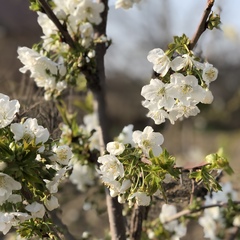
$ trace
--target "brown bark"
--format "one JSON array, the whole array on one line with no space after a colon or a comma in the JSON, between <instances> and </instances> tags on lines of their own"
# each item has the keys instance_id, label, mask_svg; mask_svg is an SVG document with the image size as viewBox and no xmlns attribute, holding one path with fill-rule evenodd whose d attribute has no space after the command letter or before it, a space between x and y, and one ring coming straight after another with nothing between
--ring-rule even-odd
<instances>
[{"instance_id":1,"label":"brown bark","mask_svg":"<svg viewBox=\"0 0 240 240\"><path fill-rule=\"evenodd\" d=\"M96 71L94 74L88 69L81 69L85 76L87 80L88 88L93 92L95 104L95 111L98 113L101 136L100 143L101 141L101 155L104 152L106 144L111 141L109 133L109 122L108 117L106 111L105 88L105 84L106 80L105 73L104 58L106 51L106 43L98 43L96 47ZM106 200L109 218L110 227L111 235L113 240L117 239L122 240L126 239L124 220L122 213L122 205L118 203L117 198L112 198L109 194L109 192L106 188ZM46 0L39 0L45 12L48 16L55 24L62 35L63 39L72 49L75 45L73 40L67 31L66 27L60 23L51 9L45 1ZM97 0L98 3L103 3L105 10L101 13L102 21L100 24L95 27L95 33L97 37L102 36L102 35L106 36L106 30L108 11L108 0Z\"/></svg>"},{"instance_id":2,"label":"brown bark","mask_svg":"<svg viewBox=\"0 0 240 240\"><path fill-rule=\"evenodd\" d=\"M207 28L208 20L208 18L211 12L212 8L214 4L214 0L207 0L207 5L203 13L201 20L195 33L189 45L189 49L193 49L197 43L200 37Z\"/></svg>"}]
</instances>

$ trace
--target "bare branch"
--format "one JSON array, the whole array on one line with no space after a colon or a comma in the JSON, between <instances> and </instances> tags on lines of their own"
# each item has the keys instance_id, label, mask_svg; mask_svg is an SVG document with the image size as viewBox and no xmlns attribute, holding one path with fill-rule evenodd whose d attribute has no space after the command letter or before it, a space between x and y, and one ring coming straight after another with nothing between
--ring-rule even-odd
<instances>
[{"instance_id":1,"label":"bare branch","mask_svg":"<svg viewBox=\"0 0 240 240\"><path fill-rule=\"evenodd\" d=\"M169 217L165 223L167 223L180 218L180 217L188 215L194 213L199 212L205 209L216 207L223 207L227 206L228 203L226 202L219 202L221 203L214 204L203 206L202 206L199 208L194 210L186 209L179 212L174 215ZM240 204L240 201L233 201L234 204Z\"/></svg>"},{"instance_id":2,"label":"bare branch","mask_svg":"<svg viewBox=\"0 0 240 240\"><path fill-rule=\"evenodd\" d=\"M214 0L207 0L207 4L206 8L203 13L202 18L194 35L189 45L189 49L193 49L197 43L199 39L202 34L207 28L208 18L211 12L211 10L214 4Z\"/></svg>"},{"instance_id":3,"label":"bare branch","mask_svg":"<svg viewBox=\"0 0 240 240\"><path fill-rule=\"evenodd\" d=\"M140 240L141 238L142 228L142 224L143 220L146 220L149 207L143 206L139 206L135 205L134 210L131 217L132 219L131 218L130 235L130 239L135 240Z\"/></svg>"}]
</instances>

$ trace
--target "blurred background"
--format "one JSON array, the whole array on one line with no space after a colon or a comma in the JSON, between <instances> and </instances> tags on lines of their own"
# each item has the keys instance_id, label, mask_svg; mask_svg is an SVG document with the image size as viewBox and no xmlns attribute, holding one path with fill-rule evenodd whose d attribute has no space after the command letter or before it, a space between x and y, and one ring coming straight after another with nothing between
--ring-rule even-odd
<instances>
[{"instance_id":1,"label":"blurred background","mask_svg":"<svg viewBox=\"0 0 240 240\"><path fill-rule=\"evenodd\" d=\"M114 1L110 0L109 4L110 8L108 22L108 35L113 42L106 55L107 95L108 111L112 126L110 130L113 136L118 134L125 125L134 124L135 128L141 130L148 124L153 125L153 122L145 117L147 111L141 105L142 98L140 94L142 86L149 83L152 72L152 66L147 60L146 56L151 49L159 47L165 49L168 43L172 41L173 35L180 35L184 33L191 38L196 30L207 1L175 0L144 0L133 8L127 11L121 9L115 10ZM240 2L236 0L216 0L214 10L220 14L222 23L221 30L206 31L199 41L195 51L219 69L219 78L210 85L214 96L214 102L209 106L201 106L201 112L197 117L178 122L174 126L167 123L163 126L154 126L155 130L160 130L165 138L164 146L176 157L178 165L196 164L202 161L206 155L217 151L219 147L224 147L225 152L235 172L234 176L228 177L224 176L223 181L230 180L236 189L240 190L238 183L240 179L240 86L240 21L239 14ZM36 88L33 80L19 72L21 64L17 57L17 46L30 46L40 40L41 30L36 21L36 14L28 10L28 0L8 0L1 4L0 17L0 92L8 95L12 98L19 100L25 111L29 112L34 108L36 116L40 116L45 111L46 124L54 131L57 125L51 117L54 107L52 103L45 103L42 99L42 92ZM103 236L107 218L106 213L102 209L98 211L86 205L87 200L92 193L88 196L83 196L72 185L67 183L62 200L64 218L73 233L82 230L93 230L100 226L94 233L99 237ZM75 211L76 205L79 211ZM82 213L87 212L83 217ZM97 196L103 201L101 196Z\"/></svg>"}]
</instances>

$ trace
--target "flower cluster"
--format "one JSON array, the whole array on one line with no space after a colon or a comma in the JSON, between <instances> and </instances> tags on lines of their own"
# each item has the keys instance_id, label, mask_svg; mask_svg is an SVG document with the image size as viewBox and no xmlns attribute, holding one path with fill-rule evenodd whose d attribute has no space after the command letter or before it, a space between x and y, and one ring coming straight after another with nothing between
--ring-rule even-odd
<instances>
[{"instance_id":1,"label":"flower cluster","mask_svg":"<svg viewBox=\"0 0 240 240\"><path fill-rule=\"evenodd\" d=\"M65 81L66 69L64 63L57 63L53 61L44 55L39 53L32 49L25 47L19 47L17 53L18 51L18 57L25 67L20 68L20 72L25 73L28 71L32 72L30 76L35 80L37 87L43 87L45 91L45 100L49 100L53 97L59 96L63 90L67 88L67 82Z\"/></svg>"},{"instance_id":2,"label":"flower cluster","mask_svg":"<svg viewBox=\"0 0 240 240\"><path fill-rule=\"evenodd\" d=\"M91 154L98 154L100 150L98 119L97 115L94 113L92 114L88 114L83 117L83 122L80 126L73 124L69 126L65 124L61 124L60 128L61 128L62 132L60 140L61 143L71 146L73 154L70 164L72 167L72 171L70 174L69 179L72 183L76 185L79 191L86 191L88 186L92 186L94 183L97 175L95 168L94 160L91 161Z\"/></svg>"},{"instance_id":3,"label":"flower cluster","mask_svg":"<svg viewBox=\"0 0 240 240\"><path fill-rule=\"evenodd\" d=\"M179 221L177 220L175 220L168 222L169 217L174 216L177 212L176 206L173 205L163 204L161 213L159 214L160 221L163 225L165 229L171 233L171 239L179 239L184 236L186 235L187 229L184 223L179 223Z\"/></svg>"},{"instance_id":4,"label":"flower cluster","mask_svg":"<svg viewBox=\"0 0 240 240\"><path fill-rule=\"evenodd\" d=\"M165 122L165 119L169 119L172 124L178 119L191 116L196 116L200 111L197 105L200 103L209 104L213 101L213 97L211 91L208 89L211 82L216 80L218 73L217 69L207 62L203 63L199 62L190 50L184 51L177 50L178 57L175 57L176 46L173 51L170 47L166 52L159 48L154 49L150 51L147 57L150 62L153 63L153 69L160 77L153 78L148 85L143 86L141 94L145 99L142 104L145 107L149 109L147 116L153 119L156 125ZM177 49L181 47L180 44Z\"/></svg>"},{"instance_id":5,"label":"flower cluster","mask_svg":"<svg viewBox=\"0 0 240 240\"><path fill-rule=\"evenodd\" d=\"M45 99L48 100L58 97L64 89L66 89L68 85L77 85L81 80L80 78L81 68L90 69L94 68L95 47L98 42L108 42L107 38L103 36L96 37L94 33L94 26L99 24L102 20L100 14L104 9L103 3L97 3L91 0L84 0L76 2L72 0L66 1L58 0L54 0L52 10L55 15L62 26L65 27L70 37L76 46L70 46L69 42L63 41L63 37L56 25L49 18L45 13L38 11L38 23L43 30L42 42L31 49L24 47L18 48L19 59L25 65L19 70L24 73L29 70L38 87L43 87L45 91Z\"/></svg>"},{"instance_id":6,"label":"flower cluster","mask_svg":"<svg viewBox=\"0 0 240 240\"><path fill-rule=\"evenodd\" d=\"M151 196L157 193L160 189L163 190L161 185L167 173L169 173L174 177L178 177L179 171L174 168L175 160L164 150L162 150L161 146L164 140L162 134L153 131L152 127L148 126L142 131L133 131L133 125L126 126L115 141L107 144L107 154L98 158L99 164L100 162L99 173L104 184L109 188L111 197L115 197L118 196L118 200L121 204L128 200L130 207L134 202L138 205L149 205L151 200Z\"/></svg>"},{"instance_id":7,"label":"flower cluster","mask_svg":"<svg viewBox=\"0 0 240 240\"><path fill-rule=\"evenodd\" d=\"M59 145L53 144L47 129L42 126L38 125L37 120L33 118L24 119L19 123L14 121L15 116L19 111L20 105L17 100L9 100L9 97L0 93L1 110L0 115L2 120L0 127L0 144L1 148L0 155L0 187L1 191L0 198L0 231L5 234L14 226L28 225L34 226L35 219L39 219L37 225L41 228L40 220L46 217L46 210L51 211L59 206L58 201L55 195L58 190L58 186L69 168L68 164L72 156L71 149L65 145Z\"/></svg>"},{"instance_id":8,"label":"flower cluster","mask_svg":"<svg viewBox=\"0 0 240 240\"><path fill-rule=\"evenodd\" d=\"M101 23L102 20L100 14L104 9L103 3L97 3L91 0L74 1L72 0L65 1L61 0L53 0L54 4L53 11L61 23L66 24L67 30L73 39L79 40L81 45L85 47L89 47L94 39L94 34L93 25L97 25ZM62 44L59 38L56 42L56 38L58 35L58 29L50 19L42 12L38 12L38 23L41 27L45 36L42 37L43 41L43 45L44 49L49 50L58 49L64 51L69 47L65 44ZM55 36L55 38L52 37Z\"/></svg>"},{"instance_id":9,"label":"flower cluster","mask_svg":"<svg viewBox=\"0 0 240 240\"><path fill-rule=\"evenodd\" d=\"M234 209L234 207L231 203L234 201L238 200L237 193L233 190L230 182L222 184L222 191L214 192L210 195L209 193L205 198L205 206L210 206L216 204L229 203L229 208L224 209L219 206L211 207L205 209L202 216L198 219L199 224L203 227L204 233L204 237L208 238L212 240L217 239L222 239L226 232L227 228L235 226L239 226L237 220L240 213L240 209ZM226 220L226 217L228 217L231 219ZM231 201L228 203L229 199ZM229 216L226 216L226 212L227 214Z\"/></svg>"}]
</instances>

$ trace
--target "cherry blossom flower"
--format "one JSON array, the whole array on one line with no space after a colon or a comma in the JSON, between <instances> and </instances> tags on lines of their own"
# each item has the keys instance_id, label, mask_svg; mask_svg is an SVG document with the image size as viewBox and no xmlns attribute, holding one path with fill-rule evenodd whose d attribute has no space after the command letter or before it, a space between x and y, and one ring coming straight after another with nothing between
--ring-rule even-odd
<instances>
[{"instance_id":1,"label":"cherry blossom flower","mask_svg":"<svg viewBox=\"0 0 240 240\"><path fill-rule=\"evenodd\" d=\"M132 124L128 124L130 125L125 126L122 131L117 138L117 140L123 143L124 144L131 144L131 146L135 146L135 144L132 139L132 135L134 126Z\"/></svg>"},{"instance_id":2,"label":"cherry blossom flower","mask_svg":"<svg viewBox=\"0 0 240 240\"><path fill-rule=\"evenodd\" d=\"M149 205L151 200L150 196L149 196L144 192L136 192L129 196L129 199L135 198L136 202L137 205L140 206L147 206Z\"/></svg>"},{"instance_id":3,"label":"cherry blossom flower","mask_svg":"<svg viewBox=\"0 0 240 240\"><path fill-rule=\"evenodd\" d=\"M143 86L142 91L141 89L141 94L145 99L150 101L153 102L157 102L158 106L159 110L160 109L163 107L167 109L171 109L173 106L175 102L175 101L174 97L168 95L168 91L170 87L171 89L171 85L167 84L164 84L161 80L157 79L151 79L150 84Z\"/></svg>"},{"instance_id":4,"label":"cherry blossom flower","mask_svg":"<svg viewBox=\"0 0 240 240\"><path fill-rule=\"evenodd\" d=\"M183 76L183 75L179 73L175 73L171 75L171 83L172 87L169 91L169 95L177 99L182 102L185 106L189 106L191 103L195 101L196 103L200 102L204 99L205 95L205 90L198 84L198 80L195 76L191 75Z\"/></svg>"},{"instance_id":5,"label":"cherry blossom flower","mask_svg":"<svg viewBox=\"0 0 240 240\"><path fill-rule=\"evenodd\" d=\"M240 227L240 215L236 215L233 220L233 226Z\"/></svg>"},{"instance_id":6,"label":"cherry blossom flower","mask_svg":"<svg viewBox=\"0 0 240 240\"><path fill-rule=\"evenodd\" d=\"M171 65L172 70L177 71L178 71L184 68L189 66L191 69L193 65L193 61L192 56L191 58L189 54L185 54L181 56L179 56L177 57L172 60Z\"/></svg>"},{"instance_id":7,"label":"cherry blossom flower","mask_svg":"<svg viewBox=\"0 0 240 240\"><path fill-rule=\"evenodd\" d=\"M29 118L23 123L15 123L11 124L10 128L14 135L15 142L16 141L18 141L22 139L29 143L33 140L35 144L44 143L48 140L49 136L49 132L48 129L38 125L37 120L38 119L33 118ZM39 150L40 152L44 150L44 146L42 146Z\"/></svg>"},{"instance_id":8,"label":"cherry blossom flower","mask_svg":"<svg viewBox=\"0 0 240 240\"><path fill-rule=\"evenodd\" d=\"M217 227L216 223L213 218L209 215L205 215L201 217L200 217L198 221L201 226L203 227L204 233L204 237L213 240L217 239L216 236L216 231Z\"/></svg>"},{"instance_id":9,"label":"cherry blossom flower","mask_svg":"<svg viewBox=\"0 0 240 240\"><path fill-rule=\"evenodd\" d=\"M46 199L45 203L44 203L46 207L49 211L51 211L59 207L58 199L54 196L52 194L49 199Z\"/></svg>"},{"instance_id":10,"label":"cherry blossom flower","mask_svg":"<svg viewBox=\"0 0 240 240\"><path fill-rule=\"evenodd\" d=\"M33 77L38 87L43 87L47 92L46 100L50 99L48 96L52 94L57 97L61 92L61 91L67 87L67 84L63 78L66 73L66 68L63 63L57 63L33 50L26 47L19 47L17 52L19 56L18 57L25 67L19 68L20 72L25 73L29 70L31 73L30 77Z\"/></svg>"},{"instance_id":11,"label":"cherry blossom flower","mask_svg":"<svg viewBox=\"0 0 240 240\"><path fill-rule=\"evenodd\" d=\"M187 229L185 225L181 223L180 223L176 220L175 220L168 222L169 218L170 217L176 214L177 212L176 206L172 205L164 204L163 203L162 210L159 216L160 220L163 224L165 229L169 231L174 233L174 234L171 239L179 239L184 236L186 235Z\"/></svg>"},{"instance_id":12,"label":"cherry blossom flower","mask_svg":"<svg viewBox=\"0 0 240 240\"><path fill-rule=\"evenodd\" d=\"M117 0L115 4L115 8L117 9L120 8L127 9L132 8L134 3L133 0Z\"/></svg>"},{"instance_id":13,"label":"cherry blossom flower","mask_svg":"<svg viewBox=\"0 0 240 240\"><path fill-rule=\"evenodd\" d=\"M170 117L167 111L158 107L158 103L156 102L144 101L143 100L142 105L150 110L149 111L146 116L152 118L157 125L162 123L165 122L165 119ZM174 123L174 120L173 122L170 123Z\"/></svg>"},{"instance_id":14,"label":"cherry blossom flower","mask_svg":"<svg viewBox=\"0 0 240 240\"><path fill-rule=\"evenodd\" d=\"M8 96L1 93L0 94L0 128L3 128L7 126L12 122L15 117L16 113L20 112L19 111L20 105L18 101L16 100L9 100L9 98Z\"/></svg>"},{"instance_id":15,"label":"cherry blossom flower","mask_svg":"<svg viewBox=\"0 0 240 240\"><path fill-rule=\"evenodd\" d=\"M70 181L78 187L76 188L80 191L86 191L87 187L88 186L92 186L94 183L95 174L95 170L89 166L87 165L83 165L77 162L73 164L73 169L71 174L69 178Z\"/></svg>"},{"instance_id":16,"label":"cherry blossom flower","mask_svg":"<svg viewBox=\"0 0 240 240\"><path fill-rule=\"evenodd\" d=\"M206 63L205 62L202 74L202 77L203 79L207 85L208 87L211 82L216 80L218 76L218 71L215 67L214 68L212 64Z\"/></svg>"},{"instance_id":17,"label":"cherry blossom flower","mask_svg":"<svg viewBox=\"0 0 240 240\"><path fill-rule=\"evenodd\" d=\"M49 193L56 193L58 192L58 188L60 181L64 178L65 174L70 168L69 166L65 166L67 167L60 168L55 175L51 181L47 179L44 179L44 181L46 184L47 189L51 192Z\"/></svg>"},{"instance_id":18,"label":"cherry blossom flower","mask_svg":"<svg viewBox=\"0 0 240 240\"><path fill-rule=\"evenodd\" d=\"M72 156L72 151L70 147L66 145L57 146L55 145L52 150L56 154L54 155L50 158L53 161L55 161L63 165L68 165L69 162Z\"/></svg>"},{"instance_id":19,"label":"cherry blossom flower","mask_svg":"<svg viewBox=\"0 0 240 240\"><path fill-rule=\"evenodd\" d=\"M6 174L0 172L0 205L1 205L6 201L9 199L12 194L12 191L16 190L20 190L22 186L21 185L20 183L16 181L10 176Z\"/></svg>"},{"instance_id":20,"label":"cherry blossom flower","mask_svg":"<svg viewBox=\"0 0 240 240\"><path fill-rule=\"evenodd\" d=\"M104 6L103 3L98 3L94 2L91 0L83 0L79 2L79 3L76 7L75 17L76 16L81 16L81 19L89 21L89 22L97 25L101 23L102 20L100 14L104 10Z\"/></svg>"},{"instance_id":21,"label":"cherry blossom flower","mask_svg":"<svg viewBox=\"0 0 240 240\"><path fill-rule=\"evenodd\" d=\"M118 159L118 158L113 155L105 155L98 158L98 162L102 164L99 168L100 169L100 173L102 176L102 177L111 180L109 181L114 180L119 177L123 177L124 175L124 169L123 165Z\"/></svg>"},{"instance_id":22,"label":"cherry blossom flower","mask_svg":"<svg viewBox=\"0 0 240 240\"><path fill-rule=\"evenodd\" d=\"M203 228L204 232L204 236L213 240L217 239L216 237L217 231L217 227L225 228L222 213L220 207L216 206L217 207L206 208L203 213L203 216L199 218L198 222ZM205 201L204 205L206 206L223 202L227 202L230 196L233 201L237 200L237 194L232 188L232 186L230 182L228 182L224 184L220 184L222 185L222 191L214 192L205 196Z\"/></svg>"},{"instance_id":23,"label":"cherry blossom flower","mask_svg":"<svg viewBox=\"0 0 240 240\"><path fill-rule=\"evenodd\" d=\"M119 8L128 9L133 7L134 3L138 3L142 0L117 0L115 3L115 8L117 9Z\"/></svg>"},{"instance_id":24,"label":"cherry blossom flower","mask_svg":"<svg viewBox=\"0 0 240 240\"><path fill-rule=\"evenodd\" d=\"M167 73L168 71L171 66L171 62L169 58L164 52L163 50L159 48L154 48L156 49L151 50L148 55L147 58L149 62L153 63L153 68L155 72L159 73L163 78Z\"/></svg>"},{"instance_id":25,"label":"cherry blossom flower","mask_svg":"<svg viewBox=\"0 0 240 240\"><path fill-rule=\"evenodd\" d=\"M100 139L99 135L100 133L98 115L95 113L91 113L93 114L88 114L83 117L83 122L84 124L79 127L87 134L91 134L90 133L93 135L89 138L90 143L89 144L90 151L91 150L95 149L100 150L100 143L99 139Z\"/></svg>"},{"instance_id":26,"label":"cherry blossom flower","mask_svg":"<svg viewBox=\"0 0 240 240\"><path fill-rule=\"evenodd\" d=\"M143 131L139 131L139 130L133 132L133 140L143 151L146 156L149 156L149 152L150 148L152 150L154 155L157 156L159 156L160 155L162 151L161 144L163 143L164 139L161 133L153 132L153 128L149 126L146 126Z\"/></svg>"},{"instance_id":27,"label":"cherry blossom flower","mask_svg":"<svg viewBox=\"0 0 240 240\"><path fill-rule=\"evenodd\" d=\"M0 212L0 230L5 236L8 233L12 226L16 226L17 224L29 219L30 219L30 217L27 213L17 212Z\"/></svg>"},{"instance_id":28,"label":"cherry blossom flower","mask_svg":"<svg viewBox=\"0 0 240 240\"><path fill-rule=\"evenodd\" d=\"M26 210L31 213L32 217L35 218L43 218L43 217L45 213L45 209L43 205L44 204L37 203L39 202L34 202L30 204L25 207Z\"/></svg>"},{"instance_id":29,"label":"cherry blossom flower","mask_svg":"<svg viewBox=\"0 0 240 240\"><path fill-rule=\"evenodd\" d=\"M124 152L125 148L124 144L116 141L112 142L109 142L106 147L107 151L112 155L119 155Z\"/></svg>"},{"instance_id":30,"label":"cherry blossom flower","mask_svg":"<svg viewBox=\"0 0 240 240\"><path fill-rule=\"evenodd\" d=\"M197 107L195 103L191 103L191 104L187 106L182 103L180 103L176 104L173 108L172 107L171 114L175 115L177 119L179 119L183 117L186 117L187 118L191 116L196 116L199 112L200 114L200 111L198 107Z\"/></svg>"}]
</instances>

